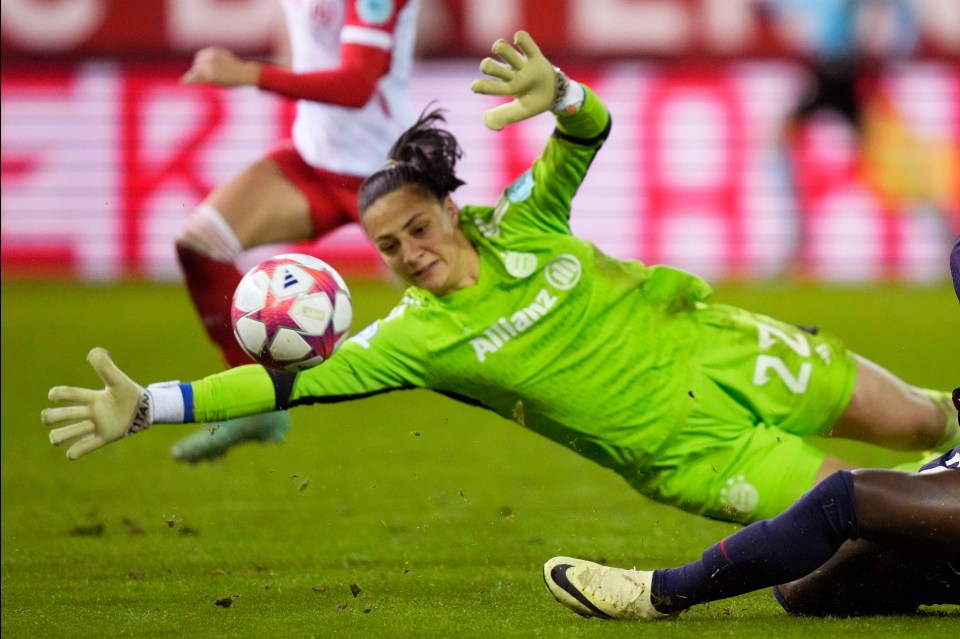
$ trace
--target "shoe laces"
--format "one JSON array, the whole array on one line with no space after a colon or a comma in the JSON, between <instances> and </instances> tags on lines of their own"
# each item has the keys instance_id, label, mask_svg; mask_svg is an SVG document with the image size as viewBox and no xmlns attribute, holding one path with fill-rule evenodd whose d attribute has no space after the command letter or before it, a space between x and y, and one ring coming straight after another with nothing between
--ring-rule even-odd
<instances>
[{"instance_id":1,"label":"shoe laces","mask_svg":"<svg viewBox=\"0 0 960 639\"><path fill-rule=\"evenodd\" d=\"M640 572L635 569L616 569L603 566L595 567L588 567L583 570L581 578L582 582L582 589L588 594L623 609L630 609L637 600L646 592Z\"/></svg>"}]
</instances>

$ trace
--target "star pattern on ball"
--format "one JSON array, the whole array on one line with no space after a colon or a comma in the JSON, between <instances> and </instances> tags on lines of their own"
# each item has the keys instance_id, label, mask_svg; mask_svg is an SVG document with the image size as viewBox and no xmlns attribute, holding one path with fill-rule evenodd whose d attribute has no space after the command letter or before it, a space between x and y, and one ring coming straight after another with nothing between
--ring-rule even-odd
<instances>
[{"instance_id":1,"label":"star pattern on ball","mask_svg":"<svg viewBox=\"0 0 960 639\"><path fill-rule=\"evenodd\" d=\"M267 330L267 344L273 341L279 329L286 328L302 333L302 328L296 323L289 313L290 309L297 300L296 294L285 298L278 298L272 291L268 290L265 304L259 309L247 313L246 317L263 323Z\"/></svg>"},{"instance_id":2,"label":"star pattern on ball","mask_svg":"<svg viewBox=\"0 0 960 639\"><path fill-rule=\"evenodd\" d=\"M301 254L285 254L263 261L245 275L235 292L231 314L235 335L246 352L257 362L270 368L297 371L314 366L327 360L347 338L352 314L349 290L340 275L322 260Z\"/></svg>"}]
</instances>

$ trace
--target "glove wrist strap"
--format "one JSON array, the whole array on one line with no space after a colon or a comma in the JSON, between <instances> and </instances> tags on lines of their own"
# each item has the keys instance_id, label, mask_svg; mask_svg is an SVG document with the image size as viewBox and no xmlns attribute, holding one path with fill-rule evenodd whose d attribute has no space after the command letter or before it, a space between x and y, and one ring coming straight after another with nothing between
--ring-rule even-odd
<instances>
[{"instance_id":1,"label":"glove wrist strap","mask_svg":"<svg viewBox=\"0 0 960 639\"><path fill-rule=\"evenodd\" d=\"M151 422L162 423L183 423L185 419L185 401L178 381L170 381L150 384L145 391L152 398L152 409Z\"/></svg>"},{"instance_id":2,"label":"glove wrist strap","mask_svg":"<svg viewBox=\"0 0 960 639\"><path fill-rule=\"evenodd\" d=\"M153 424L153 398L150 391L144 389L142 393L132 421L127 429L126 436L132 435L147 429Z\"/></svg>"},{"instance_id":3,"label":"glove wrist strap","mask_svg":"<svg viewBox=\"0 0 960 639\"><path fill-rule=\"evenodd\" d=\"M555 94L551 110L555 115L572 114L578 112L582 107L585 97L585 92L582 86L577 81L572 81L558 68L554 66L554 71L556 79L555 90Z\"/></svg>"}]
</instances>

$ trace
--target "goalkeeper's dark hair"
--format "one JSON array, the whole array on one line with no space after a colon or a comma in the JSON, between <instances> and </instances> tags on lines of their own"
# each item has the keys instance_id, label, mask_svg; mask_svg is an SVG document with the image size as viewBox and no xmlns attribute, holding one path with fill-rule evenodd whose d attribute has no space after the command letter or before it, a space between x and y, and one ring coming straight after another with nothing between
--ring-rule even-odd
<instances>
[{"instance_id":1,"label":"goalkeeper's dark hair","mask_svg":"<svg viewBox=\"0 0 960 639\"><path fill-rule=\"evenodd\" d=\"M456 138L448 131L436 125L446 121L442 109L429 110L429 104L417 121L398 138L388 153L388 160L384 167L367 178L359 189L359 211L361 216L378 199L402 187L412 185L417 187L441 201L465 182L459 179L455 173L456 164L463 152Z\"/></svg>"}]
</instances>

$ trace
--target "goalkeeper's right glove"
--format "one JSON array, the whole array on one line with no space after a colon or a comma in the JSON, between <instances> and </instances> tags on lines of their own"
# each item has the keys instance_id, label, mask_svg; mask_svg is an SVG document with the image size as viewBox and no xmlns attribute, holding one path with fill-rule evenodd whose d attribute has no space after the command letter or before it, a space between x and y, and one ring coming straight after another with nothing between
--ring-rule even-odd
<instances>
[{"instance_id":1,"label":"goalkeeper's right glove","mask_svg":"<svg viewBox=\"0 0 960 639\"><path fill-rule=\"evenodd\" d=\"M50 389L48 396L49 400L71 402L71 406L47 408L41 412L42 421L48 426L68 422L68 424L51 430L49 434L50 442L56 446L79 437L67 451L67 458L77 459L114 441L148 428L153 422L152 396L150 392L134 382L113 363L107 351L101 348L93 348L86 358L105 385L104 390L96 390L65 386L57 386Z\"/></svg>"}]
</instances>

